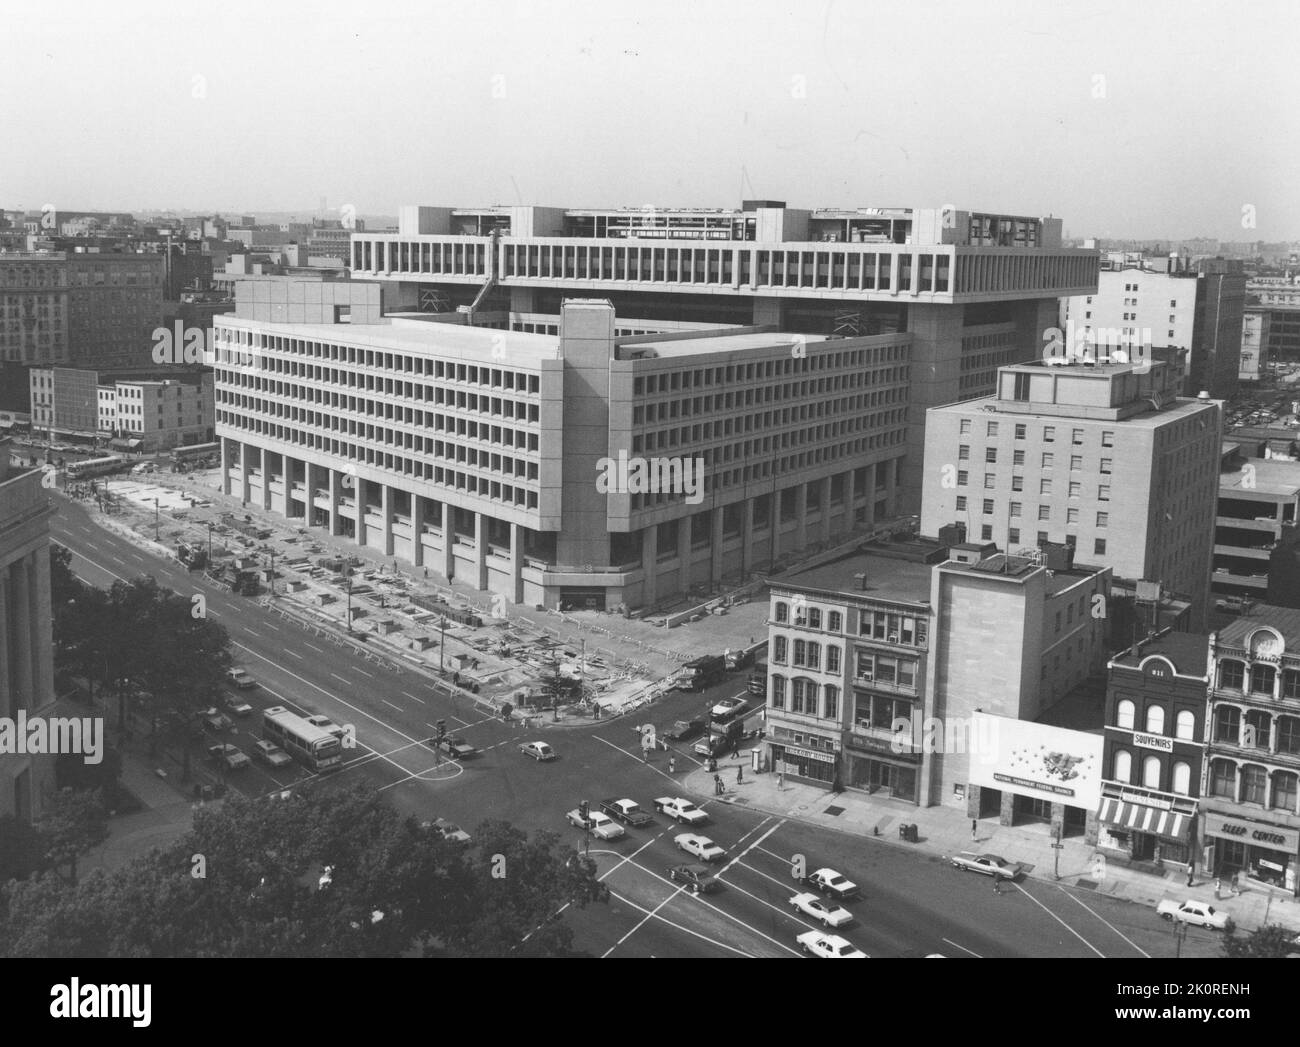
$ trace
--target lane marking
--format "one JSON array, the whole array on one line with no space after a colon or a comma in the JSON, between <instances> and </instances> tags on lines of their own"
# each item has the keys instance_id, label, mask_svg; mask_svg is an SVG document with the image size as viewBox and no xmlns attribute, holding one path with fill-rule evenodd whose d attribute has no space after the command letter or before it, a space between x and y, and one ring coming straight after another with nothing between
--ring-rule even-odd
<instances>
[{"instance_id":1,"label":"lane marking","mask_svg":"<svg viewBox=\"0 0 1300 1047\"><path fill-rule=\"evenodd\" d=\"M304 641L304 646L321 654L325 654L325 651L311 644Z\"/></svg>"},{"instance_id":2,"label":"lane marking","mask_svg":"<svg viewBox=\"0 0 1300 1047\"><path fill-rule=\"evenodd\" d=\"M349 666L350 671L356 672L369 678L374 679L373 675L355 666Z\"/></svg>"},{"instance_id":3,"label":"lane marking","mask_svg":"<svg viewBox=\"0 0 1300 1047\"><path fill-rule=\"evenodd\" d=\"M1092 944L1061 918L1026 890L1018 884L1010 884L1040 907L1045 912L1073 934L1100 958L1106 958L1102 952L1095 948Z\"/></svg>"},{"instance_id":4,"label":"lane marking","mask_svg":"<svg viewBox=\"0 0 1300 1047\"><path fill-rule=\"evenodd\" d=\"M1071 894L1063 885L1058 888L1068 897L1089 912L1145 958L1151 958L1150 954L1146 952L1103 917L1080 899Z\"/></svg>"},{"instance_id":5,"label":"lane marking","mask_svg":"<svg viewBox=\"0 0 1300 1047\"><path fill-rule=\"evenodd\" d=\"M381 700L384 704L388 705L392 708L404 713L405 710L391 702L386 699L381 698Z\"/></svg>"},{"instance_id":6,"label":"lane marking","mask_svg":"<svg viewBox=\"0 0 1300 1047\"><path fill-rule=\"evenodd\" d=\"M983 958L982 956L946 938L940 939L947 944L966 952L977 958Z\"/></svg>"},{"instance_id":7,"label":"lane marking","mask_svg":"<svg viewBox=\"0 0 1300 1047\"><path fill-rule=\"evenodd\" d=\"M400 693L405 696L421 704L426 704L424 700L413 695L405 691L401 691Z\"/></svg>"},{"instance_id":8,"label":"lane marking","mask_svg":"<svg viewBox=\"0 0 1300 1047\"><path fill-rule=\"evenodd\" d=\"M303 661L305 657L289 649L285 648L284 653Z\"/></svg>"}]
</instances>

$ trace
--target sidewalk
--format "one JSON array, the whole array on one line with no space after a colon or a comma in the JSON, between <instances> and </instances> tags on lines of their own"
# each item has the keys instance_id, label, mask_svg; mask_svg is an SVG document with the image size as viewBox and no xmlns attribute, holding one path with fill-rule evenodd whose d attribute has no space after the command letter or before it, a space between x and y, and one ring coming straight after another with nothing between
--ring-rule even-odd
<instances>
[{"instance_id":1,"label":"sidewalk","mask_svg":"<svg viewBox=\"0 0 1300 1047\"><path fill-rule=\"evenodd\" d=\"M1205 900L1227 912L1244 932L1274 922L1300 932L1300 901L1284 892L1250 886L1233 898L1225 885L1221 902L1214 899L1214 882L1197 869L1192 888L1187 888L1185 866L1170 865L1162 876L1123 866L1114 861L1097 862L1105 853L1085 843L1082 837L1067 837L1058 853L1053 848L1048 824L1002 826L993 816L979 819L975 841L971 839L971 819L960 809L939 806L924 808L900 801L848 790L834 795L825 787L787 781L779 788L776 774L751 772L748 749L741 759L718 760L718 772L727 790L719 801L871 839L871 844L920 850L932 854L949 855L961 851L993 852L1012 862L1020 862L1030 878L1056 883L1055 863L1059 854L1059 882L1152 908L1164 898ZM713 775L703 766L679 778L684 792L698 799L714 799ZM918 826L918 843L900 841L898 827L904 823ZM737 767L744 765L744 781L736 784Z\"/></svg>"}]
</instances>

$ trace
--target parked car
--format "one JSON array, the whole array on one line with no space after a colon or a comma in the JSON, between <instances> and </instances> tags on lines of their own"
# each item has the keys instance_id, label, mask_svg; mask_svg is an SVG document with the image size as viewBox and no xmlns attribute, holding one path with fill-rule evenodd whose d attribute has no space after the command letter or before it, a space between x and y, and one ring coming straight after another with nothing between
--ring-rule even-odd
<instances>
[{"instance_id":1,"label":"parked car","mask_svg":"<svg viewBox=\"0 0 1300 1047\"><path fill-rule=\"evenodd\" d=\"M431 831L438 832L445 840L468 845L472 839L470 835L457 825L443 818L439 817L427 822L422 823L423 827Z\"/></svg>"},{"instance_id":2,"label":"parked car","mask_svg":"<svg viewBox=\"0 0 1300 1047\"><path fill-rule=\"evenodd\" d=\"M246 671L240 668L232 668L226 671L226 679L235 686L240 689L245 689L252 688L257 686L256 682L252 676Z\"/></svg>"},{"instance_id":3,"label":"parked car","mask_svg":"<svg viewBox=\"0 0 1300 1047\"><path fill-rule=\"evenodd\" d=\"M674 842L677 848L696 857L705 862L717 861L725 857L726 851L710 839L696 834L684 833L674 837Z\"/></svg>"},{"instance_id":4,"label":"parked car","mask_svg":"<svg viewBox=\"0 0 1300 1047\"><path fill-rule=\"evenodd\" d=\"M701 719L696 718L688 720L677 720L672 727L660 732L661 737L674 741L683 741L688 740L703 731L706 723Z\"/></svg>"},{"instance_id":5,"label":"parked car","mask_svg":"<svg viewBox=\"0 0 1300 1047\"><path fill-rule=\"evenodd\" d=\"M223 701L223 706L228 712L240 717L245 717L251 714L253 710L252 705L236 695L229 695Z\"/></svg>"},{"instance_id":6,"label":"parked car","mask_svg":"<svg viewBox=\"0 0 1300 1047\"><path fill-rule=\"evenodd\" d=\"M712 893L720 889L721 884L712 874L708 867L700 864L683 864L672 867L669 871L669 877L674 882L682 883L688 891L694 894L705 893Z\"/></svg>"},{"instance_id":7,"label":"parked car","mask_svg":"<svg viewBox=\"0 0 1300 1047\"><path fill-rule=\"evenodd\" d=\"M1180 902L1170 899L1164 899L1157 906L1157 913L1163 918L1169 920L1178 920L1192 925L1203 926L1218 930L1224 930L1229 917L1227 913L1207 903L1191 900Z\"/></svg>"},{"instance_id":8,"label":"parked car","mask_svg":"<svg viewBox=\"0 0 1300 1047\"><path fill-rule=\"evenodd\" d=\"M253 754L261 762L273 768L277 768L292 764L292 759L287 752L269 741L261 740L254 743Z\"/></svg>"},{"instance_id":9,"label":"parked car","mask_svg":"<svg viewBox=\"0 0 1300 1047\"><path fill-rule=\"evenodd\" d=\"M586 830L598 837L605 840L612 840L621 838L626 835L626 829L607 815L596 811L590 811L584 819L580 809L575 808L567 813L566 817L569 823L577 828Z\"/></svg>"},{"instance_id":10,"label":"parked car","mask_svg":"<svg viewBox=\"0 0 1300 1047\"><path fill-rule=\"evenodd\" d=\"M821 868L804 877L804 884L825 895L829 895L839 900L846 900L856 897L859 893L859 887L854 883L831 868Z\"/></svg>"},{"instance_id":11,"label":"parked car","mask_svg":"<svg viewBox=\"0 0 1300 1047\"><path fill-rule=\"evenodd\" d=\"M748 702L740 696L722 699L711 708L711 718L717 722L725 722L745 712L748 708Z\"/></svg>"},{"instance_id":12,"label":"parked car","mask_svg":"<svg viewBox=\"0 0 1300 1047\"><path fill-rule=\"evenodd\" d=\"M1012 863L997 855L989 853L983 854L968 851L956 854L950 859L952 866L965 870L992 876L1000 880L1016 880L1021 873L1021 866L1017 863Z\"/></svg>"},{"instance_id":13,"label":"parked car","mask_svg":"<svg viewBox=\"0 0 1300 1047\"><path fill-rule=\"evenodd\" d=\"M204 727L214 732L219 733L230 730L233 726L233 722L216 708L212 707L201 713L201 720Z\"/></svg>"},{"instance_id":14,"label":"parked car","mask_svg":"<svg viewBox=\"0 0 1300 1047\"><path fill-rule=\"evenodd\" d=\"M868 958L866 954L841 937L816 931L809 931L797 936L796 940L803 952L818 958Z\"/></svg>"},{"instance_id":15,"label":"parked car","mask_svg":"<svg viewBox=\"0 0 1300 1047\"><path fill-rule=\"evenodd\" d=\"M533 758L538 761L547 761L555 759L557 755L547 742L535 741L522 744L518 746L520 752Z\"/></svg>"},{"instance_id":16,"label":"parked car","mask_svg":"<svg viewBox=\"0 0 1300 1047\"><path fill-rule=\"evenodd\" d=\"M228 743L223 743L208 747L209 758L216 762L223 763L228 770L237 770L249 765L250 761L248 756L235 746Z\"/></svg>"},{"instance_id":17,"label":"parked car","mask_svg":"<svg viewBox=\"0 0 1300 1047\"><path fill-rule=\"evenodd\" d=\"M821 923L826 927L838 927L853 921L853 914L843 907L823 900L811 891L795 895L789 899L789 904L796 910Z\"/></svg>"}]
</instances>

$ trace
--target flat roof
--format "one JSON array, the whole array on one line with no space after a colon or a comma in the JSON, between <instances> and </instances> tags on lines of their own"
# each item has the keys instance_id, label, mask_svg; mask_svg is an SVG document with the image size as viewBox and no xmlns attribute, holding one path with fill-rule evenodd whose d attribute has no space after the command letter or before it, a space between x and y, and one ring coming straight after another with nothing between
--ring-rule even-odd
<instances>
[{"instance_id":1,"label":"flat roof","mask_svg":"<svg viewBox=\"0 0 1300 1047\"><path fill-rule=\"evenodd\" d=\"M1219 492L1240 490L1260 493L1293 496L1300 492L1300 462L1246 457L1242 460L1232 463L1220 473ZM1253 473L1246 473L1243 468L1248 465L1252 467Z\"/></svg>"},{"instance_id":2,"label":"flat roof","mask_svg":"<svg viewBox=\"0 0 1300 1047\"><path fill-rule=\"evenodd\" d=\"M667 339L660 341L638 341L620 347L623 359L640 350L650 350L658 357L671 357L767 348L789 349L797 344L814 344L829 341L828 335L799 335L782 332L750 333L716 335L704 334L695 337Z\"/></svg>"},{"instance_id":3,"label":"flat roof","mask_svg":"<svg viewBox=\"0 0 1300 1047\"><path fill-rule=\"evenodd\" d=\"M933 566L922 562L869 553L855 552L782 579L772 579L768 582L773 590L782 587L815 589L857 599L929 603ZM866 574L865 580L854 578L858 574Z\"/></svg>"},{"instance_id":4,"label":"flat roof","mask_svg":"<svg viewBox=\"0 0 1300 1047\"><path fill-rule=\"evenodd\" d=\"M1097 417L1066 413L1069 404L1058 404L1061 413L1049 413L1034 411L1015 411L985 410L985 404L997 405L1000 401L993 395L930 408L927 413L955 413L970 414L983 413L988 415L1017 421L1031 419L1049 424L1083 423L1110 428L1137 428L1152 429L1190 416L1221 403L1215 400L1203 401L1196 398L1178 397L1170 406L1121 419ZM1129 405L1125 404L1101 409L1113 411ZM1086 405L1076 405L1086 410Z\"/></svg>"},{"instance_id":5,"label":"flat roof","mask_svg":"<svg viewBox=\"0 0 1300 1047\"><path fill-rule=\"evenodd\" d=\"M967 563L951 560L939 565L949 571L999 578L1023 580L1033 575L1035 571L1045 568L1026 557L1003 553L997 553L976 563ZM1079 582L1094 576L1104 569L1077 566L1068 570L1048 570L1048 591L1051 596L1070 588Z\"/></svg>"}]
</instances>

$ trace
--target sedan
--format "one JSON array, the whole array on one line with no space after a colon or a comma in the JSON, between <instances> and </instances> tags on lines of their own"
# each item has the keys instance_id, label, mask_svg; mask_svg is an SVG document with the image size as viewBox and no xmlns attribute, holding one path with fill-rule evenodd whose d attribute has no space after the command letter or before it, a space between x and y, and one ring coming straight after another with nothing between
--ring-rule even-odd
<instances>
[{"instance_id":1,"label":"sedan","mask_svg":"<svg viewBox=\"0 0 1300 1047\"><path fill-rule=\"evenodd\" d=\"M696 857L705 862L717 861L725 857L725 850L706 837L695 834L680 834L673 838L677 848Z\"/></svg>"},{"instance_id":2,"label":"sedan","mask_svg":"<svg viewBox=\"0 0 1300 1047\"><path fill-rule=\"evenodd\" d=\"M826 927L838 927L853 921L853 915L845 908L823 900L812 892L805 892L790 898L789 903L794 909L820 922Z\"/></svg>"},{"instance_id":3,"label":"sedan","mask_svg":"<svg viewBox=\"0 0 1300 1047\"><path fill-rule=\"evenodd\" d=\"M223 764L230 770L237 770L249 765L250 761L247 755L233 745L226 743L210 746L208 752L210 759Z\"/></svg>"},{"instance_id":4,"label":"sedan","mask_svg":"<svg viewBox=\"0 0 1300 1047\"><path fill-rule=\"evenodd\" d=\"M225 698L223 702L224 707L228 712L240 717L244 717L250 715L254 708L247 702L235 695L232 695Z\"/></svg>"},{"instance_id":5,"label":"sedan","mask_svg":"<svg viewBox=\"0 0 1300 1047\"><path fill-rule=\"evenodd\" d=\"M999 880L1005 879L1015 881L1020 874L1021 870L1019 863L1012 863L995 854L982 854L978 855L973 852L961 852L950 859L952 866L968 871L972 871L991 876Z\"/></svg>"},{"instance_id":6,"label":"sedan","mask_svg":"<svg viewBox=\"0 0 1300 1047\"><path fill-rule=\"evenodd\" d=\"M226 676L227 680L238 688L243 689L251 688L256 686L256 682L252 676L244 670L239 668L233 668L226 671Z\"/></svg>"},{"instance_id":7,"label":"sedan","mask_svg":"<svg viewBox=\"0 0 1300 1047\"><path fill-rule=\"evenodd\" d=\"M533 758L538 761L547 761L555 759L557 755L553 749L546 742L534 741L517 746L520 752Z\"/></svg>"},{"instance_id":8,"label":"sedan","mask_svg":"<svg viewBox=\"0 0 1300 1047\"><path fill-rule=\"evenodd\" d=\"M204 711L201 715L202 724L208 729L217 733L228 731L233 727L233 721L213 707Z\"/></svg>"},{"instance_id":9,"label":"sedan","mask_svg":"<svg viewBox=\"0 0 1300 1047\"><path fill-rule=\"evenodd\" d=\"M1227 913L1203 902L1188 900L1181 903L1170 899L1164 899L1157 905L1157 913L1163 918L1169 920L1178 920L1192 925L1203 926L1218 930L1224 930L1229 917Z\"/></svg>"},{"instance_id":10,"label":"sedan","mask_svg":"<svg viewBox=\"0 0 1300 1047\"><path fill-rule=\"evenodd\" d=\"M437 818L430 822L423 823L423 827L438 832L446 841L464 844L470 844L471 836L457 825L443 818Z\"/></svg>"},{"instance_id":11,"label":"sedan","mask_svg":"<svg viewBox=\"0 0 1300 1047\"><path fill-rule=\"evenodd\" d=\"M683 884L687 890L694 894L705 893L711 893L720 889L721 885L717 879L713 876L707 866L696 864L683 864L670 868L669 873L670 880Z\"/></svg>"},{"instance_id":12,"label":"sedan","mask_svg":"<svg viewBox=\"0 0 1300 1047\"><path fill-rule=\"evenodd\" d=\"M627 834L625 828L607 815L599 812L591 811L584 817L580 809L572 809L566 816L569 823L575 827L587 831L604 840L612 840L621 838Z\"/></svg>"},{"instance_id":13,"label":"sedan","mask_svg":"<svg viewBox=\"0 0 1300 1047\"><path fill-rule=\"evenodd\" d=\"M852 899L859 894L859 887L852 881L830 868L821 868L805 877L804 883L823 894L831 895L840 900Z\"/></svg>"},{"instance_id":14,"label":"sedan","mask_svg":"<svg viewBox=\"0 0 1300 1047\"><path fill-rule=\"evenodd\" d=\"M270 767L275 768L289 765L293 762L289 754L272 742L261 740L254 744L253 753L256 758Z\"/></svg>"},{"instance_id":15,"label":"sedan","mask_svg":"<svg viewBox=\"0 0 1300 1047\"><path fill-rule=\"evenodd\" d=\"M711 710L711 715L714 720L723 721L734 717L747 709L748 703L742 698L737 696L730 698L723 699L713 706Z\"/></svg>"},{"instance_id":16,"label":"sedan","mask_svg":"<svg viewBox=\"0 0 1300 1047\"><path fill-rule=\"evenodd\" d=\"M346 736L346 729L333 722L329 717L322 715L314 715L306 718L308 723L328 732L341 740Z\"/></svg>"},{"instance_id":17,"label":"sedan","mask_svg":"<svg viewBox=\"0 0 1300 1047\"><path fill-rule=\"evenodd\" d=\"M796 940L803 952L818 958L868 958L866 954L854 946L844 938L815 931L810 931L797 936Z\"/></svg>"},{"instance_id":18,"label":"sedan","mask_svg":"<svg viewBox=\"0 0 1300 1047\"><path fill-rule=\"evenodd\" d=\"M440 749L448 755L456 759L462 759L476 755L478 750L458 736L449 736L442 739L438 744Z\"/></svg>"}]
</instances>

